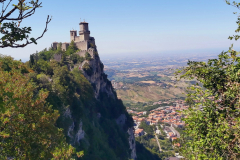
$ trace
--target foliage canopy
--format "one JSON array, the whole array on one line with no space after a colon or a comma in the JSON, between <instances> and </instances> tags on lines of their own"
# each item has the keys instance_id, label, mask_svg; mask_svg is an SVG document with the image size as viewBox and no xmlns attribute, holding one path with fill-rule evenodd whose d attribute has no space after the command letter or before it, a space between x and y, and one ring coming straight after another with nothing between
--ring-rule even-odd
<instances>
[{"instance_id":1,"label":"foliage canopy","mask_svg":"<svg viewBox=\"0 0 240 160\"><path fill-rule=\"evenodd\" d=\"M0 155L0 159L6 159L10 157L13 157L17 159L44 159L48 158L59 159L68 159L72 158L74 153L76 153L75 148L66 143L65 137L61 129L57 128L55 124L59 116L59 111L51 109L53 107L46 103L46 99L48 96L48 92L42 89L38 91L36 84L30 81L30 77L22 74L28 72L27 68L21 61L15 61L10 57L0 57L0 123L0 148L1 146ZM78 152L77 155L81 157L83 153Z\"/></svg>"},{"instance_id":2,"label":"foliage canopy","mask_svg":"<svg viewBox=\"0 0 240 160\"><path fill-rule=\"evenodd\" d=\"M186 126L185 134L181 137L180 142L183 146L179 149L183 156L188 159L239 159L240 157L240 103L240 62L239 52L234 51L232 45L228 51L220 53L217 59L209 59L208 62L203 62L189 61L188 66L178 72L177 74L182 74L180 78L196 79L200 82L191 86L188 90L186 101L190 106L189 109L182 112L187 116L184 119ZM228 5L231 5L239 9L240 3L234 2L226 1ZM234 35L228 38L238 40L240 35ZM238 26L237 30L234 32L240 32L240 26L239 28L240 21L239 17L237 22ZM199 87L201 83L203 87Z\"/></svg>"}]
</instances>

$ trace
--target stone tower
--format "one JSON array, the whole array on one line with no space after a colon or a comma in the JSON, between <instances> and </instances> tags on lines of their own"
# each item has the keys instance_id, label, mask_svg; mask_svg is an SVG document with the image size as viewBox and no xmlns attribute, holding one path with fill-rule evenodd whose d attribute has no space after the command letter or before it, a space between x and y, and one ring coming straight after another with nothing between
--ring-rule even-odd
<instances>
[{"instance_id":1,"label":"stone tower","mask_svg":"<svg viewBox=\"0 0 240 160\"><path fill-rule=\"evenodd\" d=\"M90 34L90 32L88 28L88 23L86 22L82 22L78 25L80 25L80 29L79 33L80 37L80 41L82 41L89 40Z\"/></svg>"},{"instance_id":2,"label":"stone tower","mask_svg":"<svg viewBox=\"0 0 240 160\"><path fill-rule=\"evenodd\" d=\"M71 30L70 33L70 42L72 41L76 41L75 40L77 36L77 31L75 30Z\"/></svg>"}]
</instances>

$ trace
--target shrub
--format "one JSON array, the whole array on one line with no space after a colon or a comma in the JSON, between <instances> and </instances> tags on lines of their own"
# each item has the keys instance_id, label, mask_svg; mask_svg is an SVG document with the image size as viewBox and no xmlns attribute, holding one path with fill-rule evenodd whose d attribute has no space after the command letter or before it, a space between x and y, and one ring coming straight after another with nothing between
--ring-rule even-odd
<instances>
[{"instance_id":1,"label":"shrub","mask_svg":"<svg viewBox=\"0 0 240 160\"><path fill-rule=\"evenodd\" d=\"M78 51L79 51L74 42L75 41L71 41L71 42L66 51L66 55L71 55L77 52Z\"/></svg>"},{"instance_id":2,"label":"shrub","mask_svg":"<svg viewBox=\"0 0 240 160\"><path fill-rule=\"evenodd\" d=\"M86 75L91 76L93 74L93 70L92 69L88 63L85 63L82 68L83 68L83 70L88 74Z\"/></svg>"},{"instance_id":3,"label":"shrub","mask_svg":"<svg viewBox=\"0 0 240 160\"><path fill-rule=\"evenodd\" d=\"M89 46L93 48L97 47L96 46L96 45L92 43L91 42Z\"/></svg>"},{"instance_id":4,"label":"shrub","mask_svg":"<svg viewBox=\"0 0 240 160\"><path fill-rule=\"evenodd\" d=\"M183 119L186 125L184 132L187 134L181 137L181 142L182 146L179 152L185 157L191 159L217 159L221 157L223 159L240 159L240 150L239 145L240 139L239 135L240 135L239 103L240 99L239 88L240 83L239 72L239 52L234 51L230 46L229 51L221 53L218 57L218 59L209 59L208 62L203 62L189 61L188 66L179 72L185 73L180 77L190 79L196 78L203 87L199 84L195 84L189 88L186 102L188 102L190 106L188 110L181 111L187 116ZM187 139L187 137L191 137L191 139Z\"/></svg>"},{"instance_id":5,"label":"shrub","mask_svg":"<svg viewBox=\"0 0 240 160\"><path fill-rule=\"evenodd\" d=\"M94 55L95 57L99 57L99 56L98 52L94 51Z\"/></svg>"},{"instance_id":6,"label":"shrub","mask_svg":"<svg viewBox=\"0 0 240 160\"><path fill-rule=\"evenodd\" d=\"M92 59L91 55L87 52L85 54L85 59L89 61L92 60Z\"/></svg>"},{"instance_id":7,"label":"shrub","mask_svg":"<svg viewBox=\"0 0 240 160\"><path fill-rule=\"evenodd\" d=\"M84 60L84 58L79 56L78 54L73 54L70 56L70 60L72 60L73 64L80 63L82 63Z\"/></svg>"}]
</instances>

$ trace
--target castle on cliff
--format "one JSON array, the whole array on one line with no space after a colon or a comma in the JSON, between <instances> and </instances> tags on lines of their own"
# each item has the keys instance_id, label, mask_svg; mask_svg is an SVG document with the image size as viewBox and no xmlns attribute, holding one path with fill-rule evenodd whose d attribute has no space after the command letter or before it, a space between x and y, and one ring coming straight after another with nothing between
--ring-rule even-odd
<instances>
[{"instance_id":1,"label":"castle on cliff","mask_svg":"<svg viewBox=\"0 0 240 160\"><path fill-rule=\"evenodd\" d=\"M125 137L121 142L121 146L131 147L120 151L124 153L125 158L129 153L129 149L131 150L130 157L132 159L137 159L136 152L134 132L134 128L129 125L132 120L128 118L128 114L124 108L125 108L120 100L118 99L110 81L107 79L107 75L104 72L104 66L100 59L98 55L94 37L90 37L90 32L88 28L88 23L84 21L85 22L80 22L80 30L78 36L76 30L70 30L70 43L63 43L53 42L52 47L54 50L61 46L61 49L66 51L71 42L73 41L79 50L73 54L77 54L81 57L85 57L81 63L74 64L74 67L68 63L69 70L72 70L73 68L77 68L81 70L86 79L89 81L92 86L94 93L96 99L101 103L101 97L106 95L111 98L109 101L109 105L114 105L110 107L114 107L117 103L117 108L121 107L124 109L116 109L118 113L114 114L115 115L119 114L113 119L110 120L115 120L121 129L119 129L119 133L114 133L117 135L125 135L125 133L120 133L126 129L122 129L128 126L127 133L129 134L128 141L128 146L125 142ZM73 123L69 126L68 131L68 136L74 144L80 144L80 140L84 138L88 144L88 137L84 137L85 133L83 127L83 120L75 121L72 115L73 110L71 109L74 107L68 107L66 113L67 116L71 119ZM59 62L62 60L62 53L58 53L54 55L53 59ZM107 111L105 104L100 105L99 103L100 107L105 107L105 114L111 114L113 110ZM91 56L91 60L87 60L85 55L87 51ZM102 117L100 111L97 115L98 118ZM76 128L79 130L76 132L72 132ZM84 66L88 66L86 71ZM66 59L71 56L65 56ZM115 127L115 124L110 127ZM103 129L104 133L107 132ZM107 124L109 122L103 122ZM120 141L116 141L117 144ZM114 143L115 141L110 141ZM116 157L120 155L116 155Z\"/></svg>"},{"instance_id":2,"label":"castle on cliff","mask_svg":"<svg viewBox=\"0 0 240 160\"><path fill-rule=\"evenodd\" d=\"M84 56L87 51L92 57L95 51L97 51L96 48L95 41L94 37L90 37L90 32L88 27L88 23L84 21L85 22L80 22L79 25L80 27L79 36L77 36L77 30L70 30L70 42L73 41L74 41L75 44L80 51L75 54L79 54L79 56ZM64 42L66 43L62 43L61 48L66 51L70 43ZM53 42L52 47L53 49L57 49L59 43L57 42Z\"/></svg>"}]
</instances>

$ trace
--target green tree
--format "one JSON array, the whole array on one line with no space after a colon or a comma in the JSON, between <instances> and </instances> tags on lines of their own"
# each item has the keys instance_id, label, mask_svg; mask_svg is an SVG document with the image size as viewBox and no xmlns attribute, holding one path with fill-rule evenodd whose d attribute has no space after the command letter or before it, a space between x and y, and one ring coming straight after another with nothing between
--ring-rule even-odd
<instances>
[{"instance_id":1,"label":"green tree","mask_svg":"<svg viewBox=\"0 0 240 160\"><path fill-rule=\"evenodd\" d=\"M147 125L146 122L142 121L140 125L139 124L139 128L144 129L145 132L147 132L147 134L153 135L154 133L154 127L156 126Z\"/></svg>"},{"instance_id":2,"label":"green tree","mask_svg":"<svg viewBox=\"0 0 240 160\"><path fill-rule=\"evenodd\" d=\"M89 61L92 60L92 59L91 55L87 52L85 54L85 59Z\"/></svg>"},{"instance_id":3,"label":"green tree","mask_svg":"<svg viewBox=\"0 0 240 160\"><path fill-rule=\"evenodd\" d=\"M66 51L66 55L73 55L71 54L78 52L76 51L80 51L79 50L76 46L74 42L75 41L71 41L71 42Z\"/></svg>"},{"instance_id":4,"label":"green tree","mask_svg":"<svg viewBox=\"0 0 240 160\"><path fill-rule=\"evenodd\" d=\"M240 150L239 146L240 142L240 112L239 114L240 106L240 88L240 61L239 52L234 51L231 46L228 51L220 53L217 59L209 59L208 62L203 62L189 61L187 67L178 72L182 74L180 78L197 79L199 83L192 85L188 90L186 101L190 106L189 109L183 112L187 117L183 119L186 124L184 133L179 142L183 145L180 150L183 156L189 159L240 159ZM240 3L225 1L229 4L239 9ZM237 22L238 28L236 32L240 31L240 21L239 17ZM234 35L234 36L228 38L238 40L240 36Z\"/></svg>"},{"instance_id":5,"label":"green tree","mask_svg":"<svg viewBox=\"0 0 240 160\"><path fill-rule=\"evenodd\" d=\"M22 74L22 70L27 67L22 62L18 61L14 61L9 57L0 58L0 149L0 159L6 159L10 157L17 159L71 159L76 149L66 143L65 137L61 130L54 125L59 116L58 111L51 108L51 106L46 103L46 99L49 93L43 90L37 91L37 86L32 82L28 76ZM76 154L79 158L84 153L80 152ZM8 67L3 67L4 62L7 62Z\"/></svg>"},{"instance_id":6,"label":"green tree","mask_svg":"<svg viewBox=\"0 0 240 160\"><path fill-rule=\"evenodd\" d=\"M84 63L83 67L82 65L83 70L87 73L87 75L91 76L93 73L93 71L90 65L86 62L87 63Z\"/></svg>"},{"instance_id":7,"label":"green tree","mask_svg":"<svg viewBox=\"0 0 240 160\"><path fill-rule=\"evenodd\" d=\"M14 4L15 1L9 0L0 0L0 4L2 5L2 9L0 17L0 34L1 32L2 36L0 39L0 46L1 48L8 47L18 48L19 47L24 47L29 44L33 43L37 44L37 40L43 37L43 36L47 30L48 23L51 21L51 18L47 17L46 26L42 34L37 38L29 38L29 34L30 34L32 30L31 27L20 27L21 22L25 19L31 16L35 13L36 9L40 8L42 3L39 2L39 0L17 0L17 4ZM25 40L25 42L23 42L19 44L20 43L17 42ZM13 6L10 9L9 6Z\"/></svg>"},{"instance_id":8,"label":"green tree","mask_svg":"<svg viewBox=\"0 0 240 160\"><path fill-rule=\"evenodd\" d=\"M72 59L73 64L80 63L82 63L84 60L84 58L79 56L78 54L73 54L71 55L70 56L71 61Z\"/></svg>"},{"instance_id":9,"label":"green tree","mask_svg":"<svg viewBox=\"0 0 240 160\"><path fill-rule=\"evenodd\" d=\"M232 6L238 9L240 9L240 3L238 2L232 1L234 2L228 1L230 0L225 0L227 4ZM240 16L238 16L238 18L236 22L238 26L238 27L235 31L236 33L240 32ZM233 39L238 40L240 37L240 35L232 35L234 36L229 36L228 40L229 39L232 40ZM235 14L237 14L237 12L232 12Z\"/></svg>"},{"instance_id":10,"label":"green tree","mask_svg":"<svg viewBox=\"0 0 240 160\"><path fill-rule=\"evenodd\" d=\"M240 107L239 103L240 97L239 91L240 81L239 74L240 76L240 57L236 56L240 54L230 48L228 52L222 52L217 59L210 59L207 63L203 62L188 61L188 66L182 71L183 75L180 77L192 79L196 78L199 82L203 84L203 88L197 84L190 87L188 93L186 101L190 104L190 108L183 112L187 117L183 119L186 124L185 133L181 142L184 146L180 150L185 157L201 159L208 158L217 159L221 158L238 159L240 158L240 148L238 147L240 142L240 118L239 111ZM190 141L188 137L192 138Z\"/></svg>"}]
</instances>

